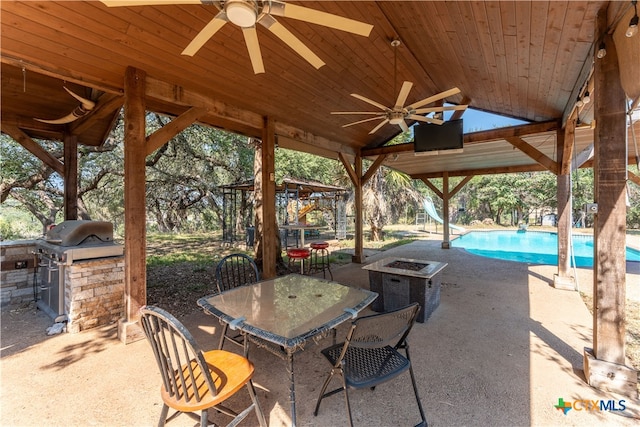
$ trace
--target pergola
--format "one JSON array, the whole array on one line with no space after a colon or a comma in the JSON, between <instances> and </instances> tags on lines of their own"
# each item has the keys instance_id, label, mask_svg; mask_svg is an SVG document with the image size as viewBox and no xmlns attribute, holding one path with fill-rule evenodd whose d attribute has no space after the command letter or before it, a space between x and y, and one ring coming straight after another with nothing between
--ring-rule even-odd
<instances>
[{"instance_id":1,"label":"pergola","mask_svg":"<svg viewBox=\"0 0 640 427\"><path fill-rule=\"evenodd\" d=\"M145 158L184 128L197 122L262 140L256 154L263 164L256 181L257 236L264 241L275 234L274 146L279 146L340 160L354 183L357 211L361 213L362 187L382 164L422 180L444 199L444 217L448 217L448 200L474 175L546 170L558 175L559 243L558 287L570 282L568 240L571 223L570 173L573 167L594 167L596 182L594 285L595 302L593 352L585 352L585 368L590 385L627 392L635 387L636 373L625 365L624 349L625 261L625 186L628 179L640 185L640 178L627 170L634 150L627 125L629 103L636 107L640 98L640 35L624 37L635 10L630 2L614 1L469 2L465 1L343 1L287 2L373 25L368 35L358 35L284 16L276 20L320 58L313 66L272 31L257 25L257 35L265 72L256 74L240 28L231 23L223 26L192 56L180 54L227 2L158 2L142 0L108 8L112 2L34 1L1 2L2 129L65 179L65 218L76 218L77 144L98 146L104 142L121 107L125 111L125 181L126 315L119 332L125 343L139 338L138 308L146 302L145 243ZM406 99L410 104L455 87L461 91L439 100L526 120L528 125L465 134L463 152L429 157L415 157L413 144L385 146L401 129L389 123L370 133L377 121L342 127L358 117L330 114L336 111L366 111L372 106L349 94L358 94L391 107L404 80L414 84ZM175 117L173 121L151 135L146 135L144 117L147 110ZM64 141L65 154L63 163L49 154L34 140L40 138ZM275 248L262 244L265 278L275 275ZM356 215L355 262L363 262L362 214ZM63 117L75 111L79 119L55 125L35 120ZM79 111L80 101L64 91L63 86L96 105ZM455 188L449 189L449 177L465 177ZM448 247L448 228L445 221L443 247ZM588 92L593 102L577 106ZM443 188L436 188L431 178L442 178ZM363 159L374 161L364 172ZM604 58L597 54L602 46L607 50ZM401 40L400 47L391 47L392 40ZM250 2L261 8L263 1Z\"/></svg>"}]
</instances>

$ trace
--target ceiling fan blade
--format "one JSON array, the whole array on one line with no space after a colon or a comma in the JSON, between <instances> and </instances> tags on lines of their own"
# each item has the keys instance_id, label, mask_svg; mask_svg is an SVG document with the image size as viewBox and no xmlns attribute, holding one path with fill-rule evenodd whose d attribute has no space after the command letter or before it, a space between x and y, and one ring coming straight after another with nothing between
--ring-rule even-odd
<instances>
[{"instance_id":1,"label":"ceiling fan blade","mask_svg":"<svg viewBox=\"0 0 640 427\"><path fill-rule=\"evenodd\" d=\"M254 72L256 74L264 73L265 71L255 25L251 27L246 27L242 28L244 37L248 52L250 57Z\"/></svg>"},{"instance_id":2,"label":"ceiling fan blade","mask_svg":"<svg viewBox=\"0 0 640 427\"><path fill-rule=\"evenodd\" d=\"M407 109L415 109L428 104L445 98L449 96L454 95L460 92L459 88L455 87L451 89L432 96L407 106Z\"/></svg>"},{"instance_id":3,"label":"ceiling fan blade","mask_svg":"<svg viewBox=\"0 0 640 427\"><path fill-rule=\"evenodd\" d=\"M193 56L210 38L228 22L228 19L224 11L220 11L198 34L183 51L181 55Z\"/></svg>"},{"instance_id":4,"label":"ceiling fan blade","mask_svg":"<svg viewBox=\"0 0 640 427\"><path fill-rule=\"evenodd\" d=\"M403 119L399 124L399 125L403 132L407 132L409 130L407 125L405 121Z\"/></svg>"},{"instance_id":5,"label":"ceiling fan blade","mask_svg":"<svg viewBox=\"0 0 640 427\"><path fill-rule=\"evenodd\" d=\"M402 109L410 91L413 85L413 83L408 81L404 81L395 104L394 109L394 110L398 109Z\"/></svg>"},{"instance_id":6,"label":"ceiling fan blade","mask_svg":"<svg viewBox=\"0 0 640 427\"><path fill-rule=\"evenodd\" d=\"M367 115L381 115L381 112L358 111L357 111L342 111L338 112L332 112L329 114L336 115L352 115L356 114Z\"/></svg>"},{"instance_id":7,"label":"ceiling fan blade","mask_svg":"<svg viewBox=\"0 0 640 427\"><path fill-rule=\"evenodd\" d=\"M465 105L454 105L456 106L451 106L431 107L423 108L415 110L415 114L424 114L433 112L452 111L460 111L465 110L469 106Z\"/></svg>"},{"instance_id":8,"label":"ceiling fan blade","mask_svg":"<svg viewBox=\"0 0 640 427\"><path fill-rule=\"evenodd\" d=\"M379 130L382 127L389 122L389 119L387 118L380 123L374 128L368 133L371 134L372 134Z\"/></svg>"},{"instance_id":9,"label":"ceiling fan blade","mask_svg":"<svg viewBox=\"0 0 640 427\"><path fill-rule=\"evenodd\" d=\"M141 6L166 5L191 4L202 4L206 2L199 0L169 0L171 1L163 0L110 0L101 0L102 3L109 7Z\"/></svg>"},{"instance_id":10,"label":"ceiling fan blade","mask_svg":"<svg viewBox=\"0 0 640 427\"><path fill-rule=\"evenodd\" d=\"M377 102L365 97L361 95L351 93L351 97L352 96L363 101L368 103L379 108L384 111L387 111L388 109L387 107Z\"/></svg>"},{"instance_id":11,"label":"ceiling fan blade","mask_svg":"<svg viewBox=\"0 0 640 427\"><path fill-rule=\"evenodd\" d=\"M416 115L411 114L413 115L408 115L407 118L418 121L430 123L440 125L442 125L445 121L433 118L427 117Z\"/></svg>"},{"instance_id":12,"label":"ceiling fan blade","mask_svg":"<svg viewBox=\"0 0 640 427\"><path fill-rule=\"evenodd\" d=\"M273 0L266 3L264 12L277 16L281 16L319 25L363 36L368 37L374 25L372 25L333 14L309 8L280 1Z\"/></svg>"},{"instance_id":13,"label":"ceiling fan blade","mask_svg":"<svg viewBox=\"0 0 640 427\"><path fill-rule=\"evenodd\" d=\"M259 18L258 22L279 38L317 69L326 64L299 39L285 27L268 14L264 14Z\"/></svg>"},{"instance_id":14,"label":"ceiling fan blade","mask_svg":"<svg viewBox=\"0 0 640 427\"><path fill-rule=\"evenodd\" d=\"M385 115L379 115L375 117L362 120L346 124L342 126L343 128L358 124L380 119L386 117Z\"/></svg>"}]
</instances>

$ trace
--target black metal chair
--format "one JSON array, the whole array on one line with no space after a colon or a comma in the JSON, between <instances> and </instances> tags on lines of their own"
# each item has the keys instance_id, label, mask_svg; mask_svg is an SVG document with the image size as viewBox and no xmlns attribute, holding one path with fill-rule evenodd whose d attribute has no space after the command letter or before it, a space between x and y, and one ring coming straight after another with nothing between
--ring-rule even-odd
<instances>
[{"instance_id":1,"label":"black metal chair","mask_svg":"<svg viewBox=\"0 0 640 427\"><path fill-rule=\"evenodd\" d=\"M266 421L256 396L252 381L254 366L250 361L241 355L221 350L202 351L191 334L180 321L164 310L153 306L141 307L141 325L154 353L162 378L161 396L164 403L158 425L163 426L182 412L196 418L194 412L201 411L200 420L201 427L208 426L208 410L212 408L234 418L230 424L235 426L254 410L260 426L266 427ZM247 387L252 403L239 413L222 404L243 387ZM177 411L167 418L169 407Z\"/></svg>"},{"instance_id":2,"label":"black metal chair","mask_svg":"<svg viewBox=\"0 0 640 427\"><path fill-rule=\"evenodd\" d=\"M344 343L336 344L323 350L322 353L333 366L321 389L314 412L317 416L322 399L337 393L344 391L347 410L349 417L349 425L353 426L348 389L374 388L379 384L386 382L405 372L409 371L421 419L419 426L427 426L425 415L421 404L409 354L409 346L407 342L407 338L414 324L420 308L419 303L414 303L408 306L393 311L362 317L353 321ZM341 387L325 392L334 375L339 375L342 380ZM404 349L405 355L400 354L399 349Z\"/></svg>"},{"instance_id":3,"label":"black metal chair","mask_svg":"<svg viewBox=\"0 0 640 427\"><path fill-rule=\"evenodd\" d=\"M244 254L239 253L235 253L225 256L217 265L215 274L217 290L220 293L241 286L254 283L260 280L260 276L258 268L252 258ZM225 323L220 339L218 349L222 349L224 345L225 339L240 347L244 347L244 341L240 334L228 335L228 325Z\"/></svg>"}]
</instances>

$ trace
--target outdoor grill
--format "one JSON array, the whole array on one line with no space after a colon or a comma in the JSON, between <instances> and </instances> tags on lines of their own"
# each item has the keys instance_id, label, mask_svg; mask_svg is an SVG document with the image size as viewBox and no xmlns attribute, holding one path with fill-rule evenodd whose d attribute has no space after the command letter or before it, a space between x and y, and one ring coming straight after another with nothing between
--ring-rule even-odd
<instances>
[{"instance_id":1,"label":"outdoor grill","mask_svg":"<svg viewBox=\"0 0 640 427\"><path fill-rule=\"evenodd\" d=\"M113 224L109 222L81 220L69 220L61 223L49 230L44 239L36 241L36 250L39 258L40 298L37 305L57 322L65 321L67 317L65 306L65 289L67 277L66 270L71 264L84 260L105 258L123 255L123 246L113 242Z\"/></svg>"}]
</instances>

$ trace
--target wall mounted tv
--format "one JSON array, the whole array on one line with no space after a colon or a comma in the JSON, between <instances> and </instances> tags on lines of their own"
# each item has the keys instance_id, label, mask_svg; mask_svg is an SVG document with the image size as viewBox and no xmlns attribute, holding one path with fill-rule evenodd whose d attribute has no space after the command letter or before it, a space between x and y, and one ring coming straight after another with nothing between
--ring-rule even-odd
<instances>
[{"instance_id":1,"label":"wall mounted tv","mask_svg":"<svg viewBox=\"0 0 640 427\"><path fill-rule=\"evenodd\" d=\"M435 152L447 150L456 150L461 151L463 147L463 119L445 121L442 125L426 123L420 123L414 127L414 148L416 153L422 153L427 154L430 152Z\"/></svg>"}]
</instances>

